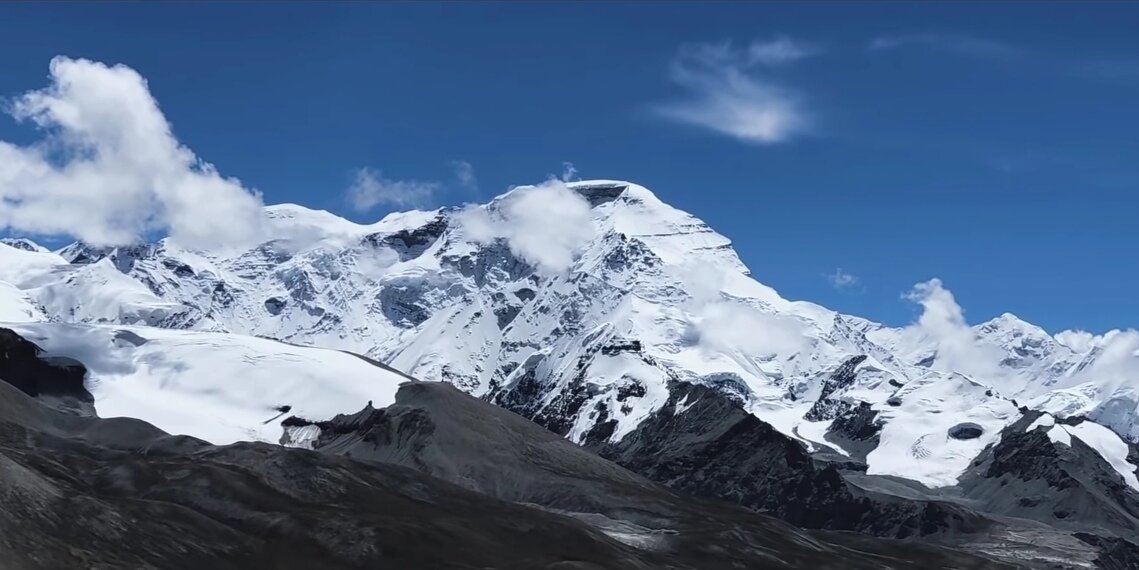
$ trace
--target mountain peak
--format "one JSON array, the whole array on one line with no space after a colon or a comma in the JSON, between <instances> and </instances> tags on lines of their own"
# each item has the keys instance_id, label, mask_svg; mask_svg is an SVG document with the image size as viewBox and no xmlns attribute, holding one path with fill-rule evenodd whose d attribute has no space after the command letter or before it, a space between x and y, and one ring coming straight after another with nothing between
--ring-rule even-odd
<instances>
[{"instance_id":1,"label":"mountain peak","mask_svg":"<svg viewBox=\"0 0 1139 570\"><path fill-rule=\"evenodd\" d=\"M1014 314L1009 312L1005 312L1000 315L988 321L977 326L978 330L989 332L1002 331L1011 333L1017 336L1028 335L1028 336L1049 337L1048 333L1039 327L1020 318Z\"/></svg>"},{"instance_id":2,"label":"mountain peak","mask_svg":"<svg viewBox=\"0 0 1139 570\"><path fill-rule=\"evenodd\" d=\"M602 180L592 180L571 183L567 183L567 186L582 196L588 201L592 207L615 200L629 188L630 184L626 182Z\"/></svg>"},{"instance_id":3,"label":"mountain peak","mask_svg":"<svg viewBox=\"0 0 1139 570\"><path fill-rule=\"evenodd\" d=\"M18 249L31 252L47 252L48 250L31 240L26 238L0 238L0 244L2 244Z\"/></svg>"}]
</instances>

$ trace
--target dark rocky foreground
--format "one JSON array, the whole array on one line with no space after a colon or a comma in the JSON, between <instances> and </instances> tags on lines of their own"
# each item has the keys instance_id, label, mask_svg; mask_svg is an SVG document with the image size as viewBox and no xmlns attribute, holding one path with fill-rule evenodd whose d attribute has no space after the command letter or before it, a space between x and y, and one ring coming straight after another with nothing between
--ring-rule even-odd
<instances>
[{"instance_id":1,"label":"dark rocky foreground","mask_svg":"<svg viewBox=\"0 0 1139 570\"><path fill-rule=\"evenodd\" d=\"M911 538L947 545L1033 568L1054 569L1078 567L1129 568L1139 551L1139 496L1099 454L1075 438L1070 449L1054 446L1042 430L1025 431L1040 414L1033 411L1003 430L1001 441L983 452L954 487L932 490L911 481L865 474L866 466L857 460L826 453L811 455L804 447L742 409L735 401L710 387L675 382L668 402L634 431L615 443L599 438L586 441L586 447L615 462L660 483L693 495L719 499L771 514L805 528L855 531L876 536ZM674 413L682 401L684 413Z\"/></svg>"},{"instance_id":2,"label":"dark rocky foreground","mask_svg":"<svg viewBox=\"0 0 1139 570\"><path fill-rule=\"evenodd\" d=\"M965 553L924 544L829 532L808 533L746 509L680 495L599 458L518 417L440 384L409 384L401 390L398 404L386 410L370 410L322 424L321 453L257 443L216 447L189 437L171 436L137 419L96 419L53 399L52 378L74 378L76 363L42 368L34 347L12 334L0 336L0 378L31 369L18 386L0 381L0 566L6 570L47 569L451 568L553 569L720 568L999 568L1006 567Z\"/></svg>"},{"instance_id":3,"label":"dark rocky foreground","mask_svg":"<svg viewBox=\"0 0 1139 570\"><path fill-rule=\"evenodd\" d=\"M799 530L785 522L719 501L706 500L679 493L618 466L510 412L468 396L444 383L407 383L398 392L396 404L384 409L368 409L315 424L322 430L316 449L377 464L397 463L501 499L535 505L579 519L616 538L650 552L664 553L694 568L1013 568L965 553L915 541L880 539L853 533Z\"/></svg>"},{"instance_id":4,"label":"dark rocky foreground","mask_svg":"<svg viewBox=\"0 0 1139 570\"><path fill-rule=\"evenodd\" d=\"M92 568L104 569L397 568L677 568L671 562L621 544L573 519L484 496L397 465L366 465L346 458L264 444L244 444L216 447L188 437L170 436L143 422L129 419L98 419L52 409L9 384L0 382L0 566L6 570ZM20 352L0 350L7 364Z\"/></svg>"}]
</instances>

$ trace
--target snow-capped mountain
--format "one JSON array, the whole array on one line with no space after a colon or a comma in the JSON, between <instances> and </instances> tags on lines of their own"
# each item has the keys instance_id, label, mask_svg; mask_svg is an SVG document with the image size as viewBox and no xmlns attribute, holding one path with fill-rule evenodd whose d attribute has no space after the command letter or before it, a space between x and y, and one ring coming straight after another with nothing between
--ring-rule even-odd
<instances>
[{"instance_id":1,"label":"snow-capped mountain","mask_svg":"<svg viewBox=\"0 0 1139 570\"><path fill-rule=\"evenodd\" d=\"M366 226L293 204L266 207L265 237L257 247L232 251L193 251L168 240L133 247L101 248L78 243L51 253L25 240L0 245L0 320L146 326L266 337L295 344L347 350L369 356L417 378L442 380L521 414L578 443L603 432L612 442L622 438L669 401L669 382L679 380L711 386L739 401L748 411L812 448L865 459L869 473L907 477L931 486L952 485L982 450L1022 416L1022 405L1063 416L1085 415L1133 441L1138 438L1139 367L1134 366L1136 334L1122 331L1098 337L1073 333L1054 336L1009 314L970 328L958 315L942 319L931 311L912 327L893 328L802 301L790 301L753 278L725 238L691 215L671 207L641 186L616 180L519 187L481 206L393 214ZM835 435L835 426L863 418L878 441L868 451ZM313 408L312 415L356 411L363 401L339 410ZM926 302L945 292L929 283ZM255 436L274 441L279 433Z\"/></svg>"}]
</instances>

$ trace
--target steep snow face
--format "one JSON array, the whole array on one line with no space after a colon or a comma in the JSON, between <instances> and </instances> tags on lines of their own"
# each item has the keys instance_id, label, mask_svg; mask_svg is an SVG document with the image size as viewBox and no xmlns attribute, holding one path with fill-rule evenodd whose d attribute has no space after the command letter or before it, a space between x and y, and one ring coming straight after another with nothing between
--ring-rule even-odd
<instances>
[{"instance_id":1,"label":"steep snow face","mask_svg":"<svg viewBox=\"0 0 1139 570\"><path fill-rule=\"evenodd\" d=\"M34 322L46 320L46 315L41 308L35 305L25 292L6 282L0 281L0 322Z\"/></svg>"},{"instance_id":2,"label":"steep snow face","mask_svg":"<svg viewBox=\"0 0 1139 570\"><path fill-rule=\"evenodd\" d=\"M408 378L341 351L293 346L270 340L229 334L104 325L74 325L50 323L6 324L45 351L45 356L63 356L79 360L88 368L87 388L94 395L96 412L102 417L129 417L142 419L169 433L191 435L218 445L242 441L279 442L283 432L281 421L290 415L323 419L360 409L370 401L377 407L392 404L398 385Z\"/></svg>"},{"instance_id":3,"label":"steep snow face","mask_svg":"<svg viewBox=\"0 0 1139 570\"><path fill-rule=\"evenodd\" d=\"M127 324L269 337L298 344L342 349L365 354L419 378L443 380L520 413L579 443L589 435L620 438L667 400L669 380L680 379L710 385L738 399L748 410L813 448L837 445L824 438L830 423L864 401L871 405L880 428L879 447L867 457L872 472L916 478L930 485L946 484L1018 414L1012 400L1058 413L1088 414L1124 435L1139 437L1134 418L1139 375L1125 366L1103 366L1104 354L1119 353L1118 340L1066 336L1061 340L1008 314L975 327L951 322L953 339L978 346L987 366L960 369L946 342L920 327L891 328L804 302L790 301L754 279L724 237L693 216L664 204L646 188L618 180L520 187L481 206L393 214L367 226L292 204L266 208L268 241L243 251L192 251L168 239L149 245L107 250L76 244L55 253L0 245L0 255L16 261L0 267L0 274L52 321ZM949 438L946 430L964 422L982 427L981 437L965 440Z\"/></svg>"}]
</instances>

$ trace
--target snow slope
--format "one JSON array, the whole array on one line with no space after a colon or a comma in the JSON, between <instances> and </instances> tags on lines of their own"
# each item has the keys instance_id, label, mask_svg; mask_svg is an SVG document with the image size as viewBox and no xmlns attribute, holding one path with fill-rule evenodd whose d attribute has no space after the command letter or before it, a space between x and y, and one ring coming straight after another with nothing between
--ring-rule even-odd
<instances>
[{"instance_id":1,"label":"snow slope","mask_svg":"<svg viewBox=\"0 0 1139 570\"><path fill-rule=\"evenodd\" d=\"M0 281L0 322L33 322L45 320L46 316L40 307L37 307L27 294L10 283Z\"/></svg>"},{"instance_id":2,"label":"snow slope","mask_svg":"<svg viewBox=\"0 0 1139 570\"><path fill-rule=\"evenodd\" d=\"M219 445L248 440L278 443L283 431L280 422L290 415L319 419L360 410L370 401L377 407L391 404L399 384L408 379L341 351L293 346L275 341L231 334L173 330L137 326L77 325L49 323L7 323L3 324L44 349L46 356L66 356L83 362L88 369L87 387L94 397L96 412L102 417L130 417L142 419L170 433L190 435Z\"/></svg>"},{"instance_id":3,"label":"snow slope","mask_svg":"<svg viewBox=\"0 0 1139 570\"><path fill-rule=\"evenodd\" d=\"M1085 414L1129 438L1138 438L1139 367L1121 342L1129 333L1086 338L1073 333L1055 337L1009 314L970 328L960 322L952 340L919 327L893 328L806 302L788 300L753 278L725 238L691 215L663 203L646 188L619 180L519 187L480 206L392 214L367 226L292 204L265 208L271 240L244 251L190 251L169 240L114 250L74 244L56 253L0 245L0 278L17 288L2 295L44 308L46 319L75 323L138 325L260 336L365 354L419 378L445 381L518 412L577 442L606 421L616 423L610 437L620 438L667 401L669 381L683 380L711 385L738 399L749 411L812 447L840 445L825 438L832 421L863 401L871 405L881 429L877 448L867 456L870 472L905 476L933 486L951 484L964 466L1028 405L1062 415ZM981 425L984 433L974 440L950 440L945 430L964 421ZM979 357L962 360L952 349L963 337ZM864 356L841 381L828 380L855 356ZM287 404L258 399L258 407Z\"/></svg>"}]
</instances>

